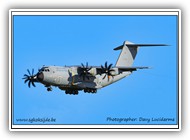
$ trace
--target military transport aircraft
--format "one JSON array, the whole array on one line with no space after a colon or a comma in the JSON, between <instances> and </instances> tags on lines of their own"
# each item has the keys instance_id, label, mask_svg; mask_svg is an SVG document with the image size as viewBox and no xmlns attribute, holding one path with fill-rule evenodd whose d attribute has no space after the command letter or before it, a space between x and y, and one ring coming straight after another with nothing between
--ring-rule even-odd
<instances>
[{"instance_id":1,"label":"military transport aircraft","mask_svg":"<svg viewBox=\"0 0 190 140\"><path fill-rule=\"evenodd\" d=\"M31 73L27 68L28 74L24 74L24 83L28 82L28 86L30 89L31 84L35 87L35 83L37 82L43 84L47 89L47 91L52 91L52 86L58 87L59 89L64 90L66 94L70 94L77 95L79 90L84 90L85 93L96 93L98 89L102 88L111 84L127 76L128 76L138 69L146 69L150 67L132 67L132 65L136 56L139 47L150 46L167 46L164 44L135 44L128 41L125 41L122 45L115 48L114 50L121 50L121 52L115 66L113 68L113 64L108 64L106 61L104 65L98 66L89 66L87 62L85 65L82 62L80 66L44 66L40 69L38 71L35 75L34 73L34 69L33 68Z\"/></svg>"}]
</instances>

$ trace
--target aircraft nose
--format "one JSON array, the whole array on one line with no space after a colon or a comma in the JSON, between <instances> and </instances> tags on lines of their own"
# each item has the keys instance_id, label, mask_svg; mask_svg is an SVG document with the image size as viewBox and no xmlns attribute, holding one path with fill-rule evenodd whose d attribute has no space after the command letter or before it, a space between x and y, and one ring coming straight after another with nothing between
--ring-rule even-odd
<instances>
[{"instance_id":1,"label":"aircraft nose","mask_svg":"<svg viewBox=\"0 0 190 140\"><path fill-rule=\"evenodd\" d=\"M44 78L44 74L41 72L40 71L37 75L37 78L40 82L43 81Z\"/></svg>"}]
</instances>

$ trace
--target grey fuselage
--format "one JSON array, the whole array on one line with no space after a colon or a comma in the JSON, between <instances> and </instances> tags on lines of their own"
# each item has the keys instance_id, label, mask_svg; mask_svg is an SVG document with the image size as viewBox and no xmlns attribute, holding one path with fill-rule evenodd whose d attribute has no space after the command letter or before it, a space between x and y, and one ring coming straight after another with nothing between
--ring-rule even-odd
<instances>
[{"instance_id":1,"label":"grey fuselage","mask_svg":"<svg viewBox=\"0 0 190 140\"><path fill-rule=\"evenodd\" d=\"M79 68L78 66L47 66L49 67L44 67L44 69L39 73L43 74L43 79L39 80L39 81L47 87L50 86L56 86L63 90L69 89L70 88L74 88L80 90L87 89L85 88L95 89L99 89L106 86L111 84L131 74L129 71L120 73L113 76L110 76L109 79L107 77L103 79L103 76L104 78L105 74L98 74L96 68L92 68L91 72L90 70L91 75L84 79L83 78L81 75L80 77Z\"/></svg>"},{"instance_id":2,"label":"grey fuselage","mask_svg":"<svg viewBox=\"0 0 190 140\"><path fill-rule=\"evenodd\" d=\"M51 85L57 87L62 90L65 90L66 95L67 94L78 94L79 89L80 90L84 90L84 92L92 93L96 93L98 89L102 88L111 84L129 75L134 71L138 70L139 69L149 69L149 67L134 67L132 66L137 54L139 47L152 46L168 46L164 44L135 44L131 42L127 41L124 41L123 45L117 46L119 47L114 48L114 50L121 50L120 54L114 67L112 67L112 64L108 64L106 60L105 65L97 66L88 66L88 62L86 63L86 67L82 62L80 66L45 66L40 69L39 69L38 73L34 75L34 68L31 73L27 68L28 74L24 74L23 80L24 79L24 83L28 83L28 85L29 89L31 84L35 87L34 81L35 82L39 82L43 84L47 87L47 91L52 91Z\"/></svg>"}]
</instances>

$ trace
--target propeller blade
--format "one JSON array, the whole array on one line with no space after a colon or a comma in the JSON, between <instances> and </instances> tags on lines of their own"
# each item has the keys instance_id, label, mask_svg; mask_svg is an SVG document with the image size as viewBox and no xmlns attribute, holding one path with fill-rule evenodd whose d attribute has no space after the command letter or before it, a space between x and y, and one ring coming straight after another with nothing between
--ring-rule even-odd
<instances>
[{"instance_id":1,"label":"propeller blade","mask_svg":"<svg viewBox=\"0 0 190 140\"><path fill-rule=\"evenodd\" d=\"M104 68L101 64L101 68L104 69Z\"/></svg>"},{"instance_id":2,"label":"propeller blade","mask_svg":"<svg viewBox=\"0 0 190 140\"><path fill-rule=\"evenodd\" d=\"M32 77L34 73L34 69L32 69Z\"/></svg>"},{"instance_id":3,"label":"propeller blade","mask_svg":"<svg viewBox=\"0 0 190 140\"><path fill-rule=\"evenodd\" d=\"M106 76L106 73L103 78L104 80Z\"/></svg>"},{"instance_id":4,"label":"propeller blade","mask_svg":"<svg viewBox=\"0 0 190 140\"><path fill-rule=\"evenodd\" d=\"M110 68L111 68L113 64L111 64L108 66L108 70L110 70Z\"/></svg>"},{"instance_id":5,"label":"propeller blade","mask_svg":"<svg viewBox=\"0 0 190 140\"><path fill-rule=\"evenodd\" d=\"M30 80L28 79L27 79L23 82L25 83Z\"/></svg>"},{"instance_id":6,"label":"propeller blade","mask_svg":"<svg viewBox=\"0 0 190 140\"><path fill-rule=\"evenodd\" d=\"M85 67L83 63L82 62L81 64L84 69Z\"/></svg>"},{"instance_id":7,"label":"propeller blade","mask_svg":"<svg viewBox=\"0 0 190 140\"><path fill-rule=\"evenodd\" d=\"M28 86L30 89L30 85L31 81L28 82Z\"/></svg>"},{"instance_id":8,"label":"propeller blade","mask_svg":"<svg viewBox=\"0 0 190 140\"><path fill-rule=\"evenodd\" d=\"M21 79L28 79L28 77L24 77Z\"/></svg>"},{"instance_id":9,"label":"propeller blade","mask_svg":"<svg viewBox=\"0 0 190 140\"><path fill-rule=\"evenodd\" d=\"M87 71L89 71L93 68L91 66L90 69L89 67Z\"/></svg>"},{"instance_id":10,"label":"propeller blade","mask_svg":"<svg viewBox=\"0 0 190 140\"><path fill-rule=\"evenodd\" d=\"M27 70L28 72L31 77L31 74L28 68Z\"/></svg>"},{"instance_id":11,"label":"propeller blade","mask_svg":"<svg viewBox=\"0 0 190 140\"><path fill-rule=\"evenodd\" d=\"M30 77L26 74L24 74L25 77Z\"/></svg>"},{"instance_id":12,"label":"propeller blade","mask_svg":"<svg viewBox=\"0 0 190 140\"><path fill-rule=\"evenodd\" d=\"M33 81L31 82L34 87L36 87Z\"/></svg>"},{"instance_id":13,"label":"propeller blade","mask_svg":"<svg viewBox=\"0 0 190 140\"><path fill-rule=\"evenodd\" d=\"M105 63L105 67L107 70L107 60Z\"/></svg>"}]
</instances>

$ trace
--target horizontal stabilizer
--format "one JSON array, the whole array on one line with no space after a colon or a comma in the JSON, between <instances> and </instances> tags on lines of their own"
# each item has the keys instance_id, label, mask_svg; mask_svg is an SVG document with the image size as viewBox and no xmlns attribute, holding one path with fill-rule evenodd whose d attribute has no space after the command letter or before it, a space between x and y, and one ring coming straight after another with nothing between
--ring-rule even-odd
<instances>
[{"instance_id":1,"label":"horizontal stabilizer","mask_svg":"<svg viewBox=\"0 0 190 140\"><path fill-rule=\"evenodd\" d=\"M126 45L125 46L132 47L143 47L156 46L169 46L166 44L124 44ZM115 50L119 50L123 48L124 46L124 45L121 45L113 49Z\"/></svg>"}]
</instances>

